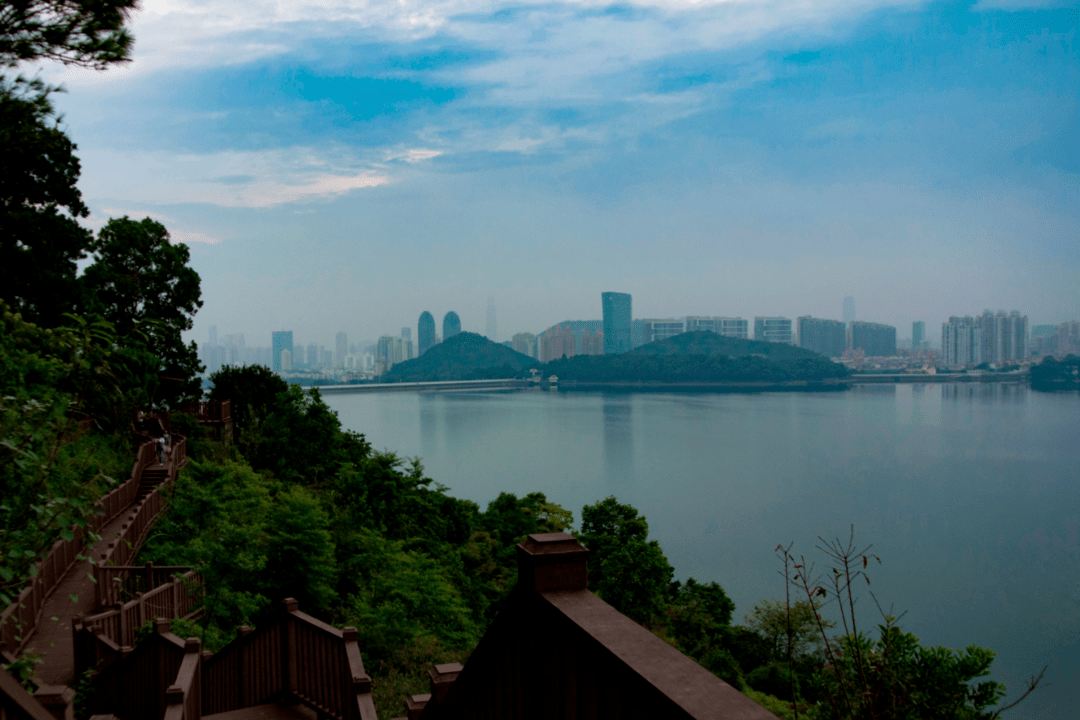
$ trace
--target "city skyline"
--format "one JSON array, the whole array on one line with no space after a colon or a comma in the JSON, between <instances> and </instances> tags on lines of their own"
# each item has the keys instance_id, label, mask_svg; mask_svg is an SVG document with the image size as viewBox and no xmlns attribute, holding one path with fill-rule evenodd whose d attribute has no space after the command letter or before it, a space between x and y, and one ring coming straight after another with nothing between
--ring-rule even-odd
<instances>
[{"instance_id":1,"label":"city skyline","mask_svg":"<svg viewBox=\"0 0 1080 720\"><path fill-rule=\"evenodd\" d=\"M54 98L78 152L91 229L113 216L155 217L192 250L192 266L202 276L204 305L190 337L202 339L210 323L258 335L282 327L307 327L322 338L342 329L371 340L449 299L469 329L484 332L487 298L498 297L499 337L585 314L597 291L616 287L634 295L638 318L702 315L836 317L844 295L855 297L859 317L907 329L917 319L936 325L951 314L1020 308L1038 323L1060 323L1080 316L1080 257L1075 251L1080 211L1076 10L1037 0L926 3L903 0L802 3L795 0L513 4L477 2L286 5L148 0L132 18L133 63L97 74L74 68L42 67L41 78L68 88Z\"/></svg>"}]
</instances>

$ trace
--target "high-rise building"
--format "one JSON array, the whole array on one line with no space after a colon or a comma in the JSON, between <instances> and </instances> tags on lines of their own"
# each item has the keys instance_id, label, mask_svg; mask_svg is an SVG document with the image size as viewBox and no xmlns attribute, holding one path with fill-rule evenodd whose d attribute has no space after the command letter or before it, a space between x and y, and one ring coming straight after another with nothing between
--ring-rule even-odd
<instances>
[{"instance_id":1,"label":"high-rise building","mask_svg":"<svg viewBox=\"0 0 1080 720\"><path fill-rule=\"evenodd\" d=\"M496 314L495 301L493 296L488 298L487 311L486 334L488 339L493 342L498 342L497 337Z\"/></svg>"},{"instance_id":2,"label":"high-rise building","mask_svg":"<svg viewBox=\"0 0 1080 720\"><path fill-rule=\"evenodd\" d=\"M851 350L861 350L866 356L875 357L896 356L896 328L890 325L861 321L853 321L849 328Z\"/></svg>"},{"instance_id":3,"label":"high-rise building","mask_svg":"<svg viewBox=\"0 0 1080 720\"><path fill-rule=\"evenodd\" d=\"M334 367L343 367L345 357L348 353L348 344L346 332L338 332L335 338Z\"/></svg>"},{"instance_id":4,"label":"high-rise building","mask_svg":"<svg viewBox=\"0 0 1080 720\"><path fill-rule=\"evenodd\" d=\"M748 339L748 321L741 318L716 316L709 317L687 316L685 320L685 332L704 331L711 331L723 336L745 339Z\"/></svg>"},{"instance_id":5,"label":"high-rise building","mask_svg":"<svg viewBox=\"0 0 1080 720\"><path fill-rule=\"evenodd\" d=\"M458 315L455 311L450 311L444 316L443 323L443 341L448 340L461 332L461 323Z\"/></svg>"},{"instance_id":6,"label":"high-rise building","mask_svg":"<svg viewBox=\"0 0 1080 720\"><path fill-rule=\"evenodd\" d=\"M602 292L602 306L604 349L604 354L618 354L628 352L631 348L632 298L629 293L608 292Z\"/></svg>"},{"instance_id":7,"label":"high-rise building","mask_svg":"<svg viewBox=\"0 0 1080 720\"><path fill-rule=\"evenodd\" d=\"M665 339L683 333L685 330L684 322L680 319L672 318L666 319L643 319L643 339L645 344Z\"/></svg>"},{"instance_id":8,"label":"high-rise building","mask_svg":"<svg viewBox=\"0 0 1080 720\"><path fill-rule=\"evenodd\" d=\"M540 351L540 362L548 362L565 357L570 358L577 354L577 338L569 327L557 326L548 330L539 337Z\"/></svg>"},{"instance_id":9,"label":"high-rise building","mask_svg":"<svg viewBox=\"0 0 1080 720\"><path fill-rule=\"evenodd\" d=\"M947 366L958 366L977 365L982 363L982 327L970 316L960 317L952 315L947 322L942 324L942 355L943 363Z\"/></svg>"},{"instance_id":10,"label":"high-rise building","mask_svg":"<svg viewBox=\"0 0 1080 720\"><path fill-rule=\"evenodd\" d=\"M835 320L820 319L807 316L797 318L797 342L798 346L831 358L842 356L846 348L846 327L844 322Z\"/></svg>"},{"instance_id":11,"label":"high-rise building","mask_svg":"<svg viewBox=\"0 0 1080 720\"><path fill-rule=\"evenodd\" d=\"M293 351L293 331L273 331L272 336L271 359L271 369L275 372L282 372L282 354L286 349L289 354L291 370L291 358Z\"/></svg>"},{"instance_id":12,"label":"high-rise building","mask_svg":"<svg viewBox=\"0 0 1080 720\"><path fill-rule=\"evenodd\" d=\"M312 343L307 346L307 364L310 369L316 369L320 366L319 357L319 345Z\"/></svg>"},{"instance_id":13,"label":"high-rise building","mask_svg":"<svg viewBox=\"0 0 1080 720\"><path fill-rule=\"evenodd\" d=\"M212 324L209 328L209 346L213 347L217 346L218 342L217 337L217 326Z\"/></svg>"},{"instance_id":14,"label":"high-rise building","mask_svg":"<svg viewBox=\"0 0 1080 720\"><path fill-rule=\"evenodd\" d=\"M395 338L389 335L383 335L378 339L376 347L376 363L384 372L389 370L394 365L395 345L395 341L400 342L400 338Z\"/></svg>"},{"instance_id":15,"label":"high-rise building","mask_svg":"<svg viewBox=\"0 0 1080 720\"><path fill-rule=\"evenodd\" d=\"M537 345L537 337L531 333L519 333L512 336L511 347L514 351L530 356L528 357L538 358Z\"/></svg>"},{"instance_id":16,"label":"high-rise building","mask_svg":"<svg viewBox=\"0 0 1080 720\"><path fill-rule=\"evenodd\" d=\"M856 320L855 302L853 296L845 296L843 300L842 313L843 322L848 325Z\"/></svg>"},{"instance_id":17,"label":"high-rise building","mask_svg":"<svg viewBox=\"0 0 1080 720\"><path fill-rule=\"evenodd\" d=\"M754 340L792 344L793 340L792 333L792 324L790 318L780 317L768 317L756 316L755 325Z\"/></svg>"},{"instance_id":18,"label":"high-rise building","mask_svg":"<svg viewBox=\"0 0 1080 720\"><path fill-rule=\"evenodd\" d=\"M603 355L603 332L599 330L595 332L587 330L581 339L581 355Z\"/></svg>"},{"instance_id":19,"label":"high-rise building","mask_svg":"<svg viewBox=\"0 0 1080 720\"><path fill-rule=\"evenodd\" d=\"M419 355L422 355L434 345L436 341L435 321L431 313L425 310L420 316L418 322L418 347Z\"/></svg>"},{"instance_id":20,"label":"high-rise building","mask_svg":"<svg viewBox=\"0 0 1080 720\"><path fill-rule=\"evenodd\" d=\"M925 335L925 321L914 321L912 329L912 350L920 350L927 347L927 343Z\"/></svg>"},{"instance_id":21,"label":"high-rise building","mask_svg":"<svg viewBox=\"0 0 1080 720\"><path fill-rule=\"evenodd\" d=\"M1018 360L1027 356L1028 321L1026 316L1022 316L1015 310L1008 314L1003 309L996 314L987 309L977 320L982 330L982 361L995 364L999 364Z\"/></svg>"},{"instance_id":22,"label":"high-rise building","mask_svg":"<svg viewBox=\"0 0 1080 720\"><path fill-rule=\"evenodd\" d=\"M288 349L283 349L280 354L280 365L281 363L280 372L290 372L292 369L292 352Z\"/></svg>"},{"instance_id":23,"label":"high-rise building","mask_svg":"<svg viewBox=\"0 0 1080 720\"><path fill-rule=\"evenodd\" d=\"M403 327L401 330L401 338L407 340L411 340L411 327Z\"/></svg>"}]
</instances>

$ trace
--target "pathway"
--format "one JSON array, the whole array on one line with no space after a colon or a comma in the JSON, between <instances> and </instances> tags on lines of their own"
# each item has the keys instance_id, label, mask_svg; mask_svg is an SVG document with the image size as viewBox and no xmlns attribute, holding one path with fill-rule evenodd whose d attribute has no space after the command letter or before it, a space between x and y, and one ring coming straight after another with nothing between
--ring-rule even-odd
<instances>
[{"instance_id":1,"label":"pathway","mask_svg":"<svg viewBox=\"0 0 1080 720\"><path fill-rule=\"evenodd\" d=\"M23 653L41 653L43 660L36 668L40 685L74 685L74 651L72 633L72 621L75 616L89 614L95 611L96 593L90 564L87 560L75 564L44 603L40 621ZM108 543L118 536L133 507L138 504L154 485L142 482L136 500L100 531L101 539L93 547L91 556L98 559L107 549ZM170 459L164 466L154 464L143 468L143 475L164 476L171 474L173 467Z\"/></svg>"}]
</instances>

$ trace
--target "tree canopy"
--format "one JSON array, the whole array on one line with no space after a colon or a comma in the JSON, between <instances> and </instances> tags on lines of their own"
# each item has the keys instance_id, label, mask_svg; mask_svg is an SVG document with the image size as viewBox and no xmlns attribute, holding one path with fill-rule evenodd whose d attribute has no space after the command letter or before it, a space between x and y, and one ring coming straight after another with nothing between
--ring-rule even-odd
<instances>
[{"instance_id":1,"label":"tree canopy","mask_svg":"<svg viewBox=\"0 0 1080 720\"><path fill-rule=\"evenodd\" d=\"M99 69L128 60L133 40L124 25L137 4L137 0L9 0L0 7L0 62L9 68L24 61L49 60Z\"/></svg>"}]
</instances>

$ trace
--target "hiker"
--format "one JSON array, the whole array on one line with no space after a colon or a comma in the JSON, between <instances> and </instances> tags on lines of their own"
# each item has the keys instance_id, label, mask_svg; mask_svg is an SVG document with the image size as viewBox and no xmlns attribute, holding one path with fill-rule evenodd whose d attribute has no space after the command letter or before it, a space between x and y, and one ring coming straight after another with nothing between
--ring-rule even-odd
<instances>
[{"instance_id":1,"label":"hiker","mask_svg":"<svg viewBox=\"0 0 1080 720\"><path fill-rule=\"evenodd\" d=\"M171 443L171 436L167 430L163 437L163 441L165 454L165 457L171 461L172 448Z\"/></svg>"},{"instance_id":2,"label":"hiker","mask_svg":"<svg viewBox=\"0 0 1080 720\"><path fill-rule=\"evenodd\" d=\"M159 465L164 465L165 440L164 437L158 437L155 442Z\"/></svg>"}]
</instances>

